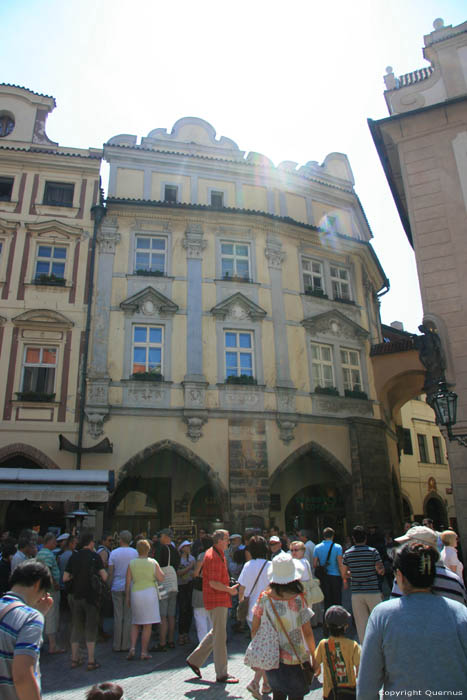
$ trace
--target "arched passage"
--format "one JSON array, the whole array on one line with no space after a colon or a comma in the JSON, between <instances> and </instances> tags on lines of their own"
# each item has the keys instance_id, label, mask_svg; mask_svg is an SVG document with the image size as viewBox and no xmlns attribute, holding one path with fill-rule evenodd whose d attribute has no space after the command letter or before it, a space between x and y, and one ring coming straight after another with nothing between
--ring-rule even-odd
<instances>
[{"instance_id":1,"label":"arched passage","mask_svg":"<svg viewBox=\"0 0 467 700\"><path fill-rule=\"evenodd\" d=\"M435 530L443 530L448 526L449 522L445 505L441 497L436 492L430 492L425 498L423 507L425 516L433 520Z\"/></svg>"}]
</instances>

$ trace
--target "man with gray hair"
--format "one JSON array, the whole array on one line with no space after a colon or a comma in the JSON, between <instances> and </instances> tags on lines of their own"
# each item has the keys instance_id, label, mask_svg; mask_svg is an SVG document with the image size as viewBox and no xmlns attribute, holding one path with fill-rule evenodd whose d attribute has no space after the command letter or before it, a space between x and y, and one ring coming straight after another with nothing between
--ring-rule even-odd
<instances>
[{"instance_id":1,"label":"man with gray hair","mask_svg":"<svg viewBox=\"0 0 467 700\"><path fill-rule=\"evenodd\" d=\"M113 651L128 651L130 647L131 615L131 609L126 605L125 598L125 587L127 571L130 561L138 557L137 550L130 546L132 539L132 534L126 530L122 530L119 535L119 547L111 551L108 561L108 573L114 611L114 624L113 647Z\"/></svg>"},{"instance_id":2,"label":"man with gray hair","mask_svg":"<svg viewBox=\"0 0 467 700\"><path fill-rule=\"evenodd\" d=\"M229 532L225 530L216 530L213 535L213 546L206 551L203 562L203 597L204 607L208 611L212 624L212 628L200 642L196 649L188 656L187 663L196 675L201 678L200 668L204 663L212 651L213 653L217 683L239 683L237 679L227 673L227 634L226 630L228 610L231 606L231 598L238 594L238 583L231 587L225 556L225 552L229 545Z\"/></svg>"},{"instance_id":3,"label":"man with gray hair","mask_svg":"<svg viewBox=\"0 0 467 700\"><path fill-rule=\"evenodd\" d=\"M305 547L305 557L308 561L310 565L311 570L313 570L313 558L314 554L315 544L311 539L311 533L309 530L303 529L298 532L300 541L304 543Z\"/></svg>"},{"instance_id":4,"label":"man with gray hair","mask_svg":"<svg viewBox=\"0 0 467 700\"><path fill-rule=\"evenodd\" d=\"M34 558L37 553L36 543L32 536L32 531L24 531L21 532L18 540L17 551L13 557L11 563L11 572L21 563L30 558Z\"/></svg>"}]
</instances>

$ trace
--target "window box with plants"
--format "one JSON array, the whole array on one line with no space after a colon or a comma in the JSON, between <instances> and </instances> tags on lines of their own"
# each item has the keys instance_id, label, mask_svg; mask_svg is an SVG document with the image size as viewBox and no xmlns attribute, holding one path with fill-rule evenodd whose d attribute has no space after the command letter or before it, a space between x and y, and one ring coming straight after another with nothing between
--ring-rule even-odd
<instances>
[{"instance_id":1,"label":"window box with plants","mask_svg":"<svg viewBox=\"0 0 467 700\"><path fill-rule=\"evenodd\" d=\"M328 299L328 295L321 289L317 288L307 287L305 289L305 294L309 296L312 296L321 298Z\"/></svg>"},{"instance_id":2,"label":"window box with plants","mask_svg":"<svg viewBox=\"0 0 467 700\"><path fill-rule=\"evenodd\" d=\"M337 388L332 386L316 386L314 389L314 393L319 394L337 396L339 396L339 392Z\"/></svg>"},{"instance_id":3,"label":"window box with plants","mask_svg":"<svg viewBox=\"0 0 467 700\"><path fill-rule=\"evenodd\" d=\"M35 402L39 402L50 403L54 401L55 397L55 393L49 393L34 391L25 391L21 392L16 392L17 399L18 401Z\"/></svg>"},{"instance_id":4,"label":"window box with plants","mask_svg":"<svg viewBox=\"0 0 467 700\"><path fill-rule=\"evenodd\" d=\"M144 372L138 372L134 373L130 376L130 380L142 381L161 382L165 379L159 371L146 371Z\"/></svg>"},{"instance_id":5,"label":"window box with plants","mask_svg":"<svg viewBox=\"0 0 467 700\"><path fill-rule=\"evenodd\" d=\"M53 274L49 275L45 274L40 274L35 277L33 281L34 283L39 285L56 286L65 286L66 282L65 278L57 276Z\"/></svg>"},{"instance_id":6,"label":"window box with plants","mask_svg":"<svg viewBox=\"0 0 467 700\"><path fill-rule=\"evenodd\" d=\"M225 382L226 384L245 385L257 385L257 381L254 377L247 375L243 374L238 376L232 375L227 377Z\"/></svg>"},{"instance_id":7,"label":"window box with plants","mask_svg":"<svg viewBox=\"0 0 467 700\"><path fill-rule=\"evenodd\" d=\"M344 393L345 397L350 398L365 400L368 400L368 396L366 392L359 390L353 389L355 390L345 389Z\"/></svg>"},{"instance_id":8,"label":"window box with plants","mask_svg":"<svg viewBox=\"0 0 467 700\"><path fill-rule=\"evenodd\" d=\"M334 299L334 301L336 301L340 303L344 303L344 304L356 306L356 302L348 298L341 297L335 296Z\"/></svg>"},{"instance_id":9,"label":"window box with plants","mask_svg":"<svg viewBox=\"0 0 467 700\"><path fill-rule=\"evenodd\" d=\"M222 278L225 281L242 282L247 283L251 283L252 279L248 277L239 275L230 275L229 273L225 273Z\"/></svg>"},{"instance_id":10,"label":"window box with plants","mask_svg":"<svg viewBox=\"0 0 467 700\"><path fill-rule=\"evenodd\" d=\"M152 270L142 269L140 268L135 270L135 274L141 276L163 277L164 275L164 271L158 270Z\"/></svg>"}]
</instances>

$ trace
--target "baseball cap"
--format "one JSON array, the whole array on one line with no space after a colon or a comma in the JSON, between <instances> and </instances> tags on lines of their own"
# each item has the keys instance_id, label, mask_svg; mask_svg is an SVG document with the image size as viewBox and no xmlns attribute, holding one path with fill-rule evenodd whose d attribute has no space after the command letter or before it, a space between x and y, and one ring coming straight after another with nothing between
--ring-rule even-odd
<instances>
[{"instance_id":1,"label":"baseball cap","mask_svg":"<svg viewBox=\"0 0 467 700\"><path fill-rule=\"evenodd\" d=\"M68 533L64 533L60 535L56 538L56 540L57 542L65 540L69 538L70 536L70 534Z\"/></svg>"},{"instance_id":2,"label":"baseball cap","mask_svg":"<svg viewBox=\"0 0 467 700\"><path fill-rule=\"evenodd\" d=\"M419 525L411 528L403 535L394 540L399 544L403 544L414 541L429 545L437 548L437 535L431 528Z\"/></svg>"},{"instance_id":3,"label":"baseball cap","mask_svg":"<svg viewBox=\"0 0 467 700\"><path fill-rule=\"evenodd\" d=\"M269 540L270 543L280 543L280 538L278 536L274 535L275 536L271 536Z\"/></svg>"},{"instance_id":4,"label":"baseball cap","mask_svg":"<svg viewBox=\"0 0 467 700\"><path fill-rule=\"evenodd\" d=\"M351 620L351 616L349 612L343 607L338 605L333 606L329 607L325 614L325 623L328 625L332 625L338 627L344 627L350 624Z\"/></svg>"}]
</instances>

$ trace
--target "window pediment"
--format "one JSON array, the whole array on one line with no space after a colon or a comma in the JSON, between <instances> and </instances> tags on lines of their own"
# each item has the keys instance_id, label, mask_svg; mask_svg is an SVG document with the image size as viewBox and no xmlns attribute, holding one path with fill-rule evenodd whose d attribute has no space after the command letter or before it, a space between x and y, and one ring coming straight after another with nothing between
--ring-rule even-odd
<instances>
[{"instance_id":1,"label":"window pediment","mask_svg":"<svg viewBox=\"0 0 467 700\"><path fill-rule=\"evenodd\" d=\"M16 326L25 326L37 328L41 328L53 326L64 328L70 328L74 326L73 322L65 316L59 312L47 309L33 309L25 312L13 318L12 321Z\"/></svg>"},{"instance_id":2,"label":"window pediment","mask_svg":"<svg viewBox=\"0 0 467 700\"><path fill-rule=\"evenodd\" d=\"M263 319L267 312L261 307L240 292L238 292L219 303L211 309L211 313L217 318L237 321L250 319L254 321Z\"/></svg>"},{"instance_id":3,"label":"window pediment","mask_svg":"<svg viewBox=\"0 0 467 700\"><path fill-rule=\"evenodd\" d=\"M159 291L151 286L147 286L146 288L128 298L120 303L120 307L126 312L137 313L141 313L148 316L173 315L178 311L179 306Z\"/></svg>"},{"instance_id":4,"label":"window pediment","mask_svg":"<svg viewBox=\"0 0 467 700\"><path fill-rule=\"evenodd\" d=\"M81 228L62 223L56 220L48 220L50 221L45 221L35 224L26 224L26 229L38 237L50 238L48 237L60 238L64 240L72 240L81 237L83 233L83 229Z\"/></svg>"},{"instance_id":5,"label":"window pediment","mask_svg":"<svg viewBox=\"0 0 467 700\"><path fill-rule=\"evenodd\" d=\"M10 234L15 232L18 224L17 222L13 222L0 218L0 232L5 234L8 233Z\"/></svg>"},{"instance_id":6,"label":"window pediment","mask_svg":"<svg viewBox=\"0 0 467 700\"><path fill-rule=\"evenodd\" d=\"M314 335L319 334L327 336L333 336L351 339L366 339L370 333L361 326L350 319L339 311L333 310L304 319L301 323L304 327Z\"/></svg>"}]
</instances>

